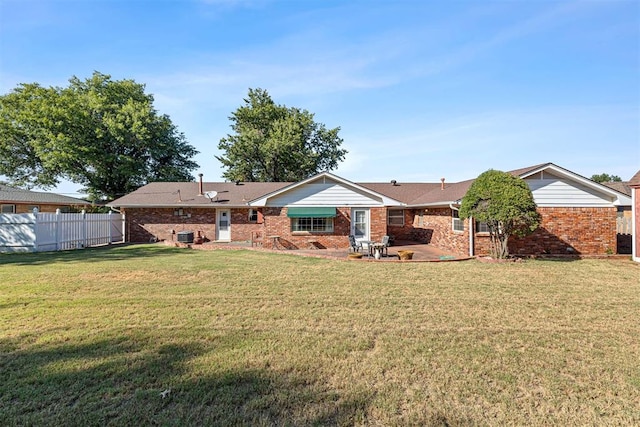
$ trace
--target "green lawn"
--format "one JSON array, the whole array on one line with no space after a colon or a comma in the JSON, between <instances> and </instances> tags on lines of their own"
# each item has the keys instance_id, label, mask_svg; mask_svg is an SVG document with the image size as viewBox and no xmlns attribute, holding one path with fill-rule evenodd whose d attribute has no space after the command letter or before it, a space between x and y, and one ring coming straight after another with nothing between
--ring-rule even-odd
<instances>
[{"instance_id":1,"label":"green lawn","mask_svg":"<svg viewBox=\"0 0 640 427\"><path fill-rule=\"evenodd\" d=\"M535 261L495 264L474 261L430 263L383 263L340 261L252 251L196 251L151 244L58 253L0 255L0 425L385 425L640 425L640 266L628 260Z\"/></svg>"}]
</instances>

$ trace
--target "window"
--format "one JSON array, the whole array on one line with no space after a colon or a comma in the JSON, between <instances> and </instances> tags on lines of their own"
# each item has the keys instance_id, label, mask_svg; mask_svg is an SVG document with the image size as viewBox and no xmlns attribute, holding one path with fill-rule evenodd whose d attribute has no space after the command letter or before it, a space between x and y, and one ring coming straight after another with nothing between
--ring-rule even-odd
<instances>
[{"instance_id":1,"label":"window","mask_svg":"<svg viewBox=\"0 0 640 427\"><path fill-rule=\"evenodd\" d=\"M258 222L258 211L255 209L249 209L249 214L248 218L249 222Z\"/></svg>"},{"instance_id":2,"label":"window","mask_svg":"<svg viewBox=\"0 0 640 427\"><path fill-rule=\"evenodd\" d=\"M16 211L16 209L15 205L11 204L12 205L7 204L4 204L0 205L0 213L6 214L7 213L15 213Z\"/></svg>"},{"instance_id":3,"label":"window","mask_svg":"<svg viewBox=\"0 0 640 427\"><path fill-rule=\"evenodd\" d=\"M404 224L404 210L400 209L389 209L388 212L388 225L401 226L405 225Z\"/></svg>"},{"instance_id":4,"label":"window","mask_svg":"<svg viewBox=\"0 0 640 427\"><path fill-rule=\"evenodd\" d=\"M490 231L487 223L485 222L476 221L476 232L479 233L489 233Z\"/></svg>"},{"instance_id":5,"label":"window","mask_svg":"<svg viewBox=\"0 0 640 427\"><path fill-rule=\"evenodd\" d=\"M333 232L333 218L325 218L303 217L298 218L291 218L291 228L293 232Z\"/></svg>"},{"instance_id":6,"label":"window","mask_svg":"<svg viewBox=\"0 0 640 427\"><path fill-rule=\"evenodd\" d=\"M27 206L27 210L29 213L33 213L35 208L36 209L37 209L39 213L40 209L40 206L36 205L29 205Z\"/></svg>"},{"instance_id":7,"label":"window","mask_svg":"<svg viewBox=\"0 0 640 427\"><path fill-rule=\"evenodd\" d=\"M453 209L452 212L452 226L454 231L464 231L464 222L463 220L459 218L459 214L458 210Z\"/></svg>"}]
</instances>

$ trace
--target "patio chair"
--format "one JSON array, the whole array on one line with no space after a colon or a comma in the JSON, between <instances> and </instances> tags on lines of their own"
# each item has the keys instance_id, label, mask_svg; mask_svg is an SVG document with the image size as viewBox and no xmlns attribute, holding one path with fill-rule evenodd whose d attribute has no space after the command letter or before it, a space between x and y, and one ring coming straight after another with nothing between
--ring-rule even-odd
<instances>
[{"instance_id":1,"label":"patio chair","mask_svg":"<svg viewBox=\"0 0 640 427\"><path fill-rule=\"evenodd\" d=\"M363 248L362 244L361 242L357 242L354 235L349 235L350 249L354 252L360 252Z\"/></svg>"},{"instance_id":2,"label":"patio chair","mask_svg":"<svg viewBox=\"0 0 640 427\"><path fill-rule=\"evenodd\" d=\"M382 248L381 252L383 250L387 257L388 255L388 248L390 245L390 236L386 235L384 236L383 237L381 242Z\"/></svg>"}]
</instances>

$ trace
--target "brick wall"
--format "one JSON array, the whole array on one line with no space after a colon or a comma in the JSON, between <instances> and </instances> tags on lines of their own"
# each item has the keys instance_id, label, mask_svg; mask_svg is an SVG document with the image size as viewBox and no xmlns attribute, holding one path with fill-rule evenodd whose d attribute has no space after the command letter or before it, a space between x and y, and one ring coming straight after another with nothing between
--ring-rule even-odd
<instances>
[{"instance_id":1,"label":"brick wall","mask_svg":"<svg viewBox=\"0 0 640 427\"><path fill-rule=\"evenodd\" d=\"M33 213L32 207L37 205L39 212L44 213L55 213L58 208L62 210L69 207L68 205L54 205L40 204L42 205L34 204L15 204L15 209L17 214L28 213ZM76 211L80 212L82 209L82 207L77 207ZM5 203L8 204L13 204L11 203Z\"/></svg>"},{"instance_id":2,"label":"brick wall","mask_svg":"<svg viewBox=\"0 0 640 427\"><path fill-rule=\"evenodd\" d=\"M388 226L388 233L393 236L395 240L403 240L417 242L425 244L432 244L449 252L460 254L468 254L468 231L467 222L465 221L465 232L454 232L452 228L452 214L450 208L429 208L427 209L405 209L404 220L404 226Z\"/></svg>"},{"instance_id":3,"label":"brick wall","mask_svg":"<svg viewBox=\"0 0 640 427\"><path fill-rule=\"evenodd\" d=\"M469 229L467 220L464 221L464 231L453 231L452 218L452 212L450 208L428 208L423 218L425 223L423 227L431 231L431 237L429 242L433 245L456 254L466 255L469 251Z\"/></svg>"},{"instance_id":4,"label":"brick wall","mask_svg":"<svg viewBox=\"0 0 640 427\"><path fill-rule=\"evenodd\" d=\"M617 242L616 227L616 208L538 208L541 218L541 225L534 233L523 238L512 237L509 241L509 250L511 255L539 255L543 254L570 255L604 255L608 253L616 253ZM490 238L485 235L476 235L475 242L475 250L477 255L484 255L490 252Z\"/></svg>"},{"instance_id":5,"label":"brick wall","mask_svg":"<svg viewBox=\"0 0 640 427\"><path fill-rule=\"evenodd\" d=\"M250 241L253 233L257 233L263 231L264 222L261 215L259 216L259 220L256 222L249 221L249 209L243 208L235 208L231 210L231 241Z\"/></svg>"},{"instance_id":6,"label":"brick wall","mask_svg":"<svg viewBox=\"0 0 640 427\"><path fill-rule=\"evenodd\" d=\"M414 210L408 209L404 209L404 226L394 225L387 225L387 233L392 236L394 241L398 241L402 240L407 241L420 241L420 238L414 232L415 229L413 224L414 222ZM385 223L388 221L385 217Z\"/></svg>"},{"instance_id":7,"label":"brick wall","mask_svg":"<svg viewBox=\"0 0 640 427\"><path fill-rule=\"evenodd\" d=\"M154 208L136 209L128 208L122 210L125 214L128 242L148 242L155 239L173 241L177 240L176 234L183 231L193 231L196 238L198 230L202 237L212 241L216 239L216 209L206 208L183 208L183 216L174 215L175 208ZM231 208L231 241L250 241L252 232L262 231L263 223L249 222L249 208Z\"/></svg>"},{"instance_id":8,"label":"brick wall","mask_svg":"<svg viewBox=\"0 0 640 427\"><path fill-rule=\"evenodd\" d=\"M381 207L383 208L370 208L370 240L376 242L380 242L384 236L388 234L387 219L387 208Z\"/></svg>"},{"instance_id":9,"label":"brick wall","mask_svg":"<svg viewBox=\"0 0 640 427\"><path fill-rule=\"evenodd\" d=\"M334 229L333 233L323 233L291 232L291 220L287 215L287 208L265 207L264 210L264 230L265 236L279 236L279 244L288 249L302 249L310 247L311 244L318 248L328 248L332 249L349 247L348 236L350 232L350 208L337 208L337 215L334 219Z\"/></svg>"},{"instance_id":10,"label":"brick wall","mask_svg":"<svg viewBox=\"0 0 640 427\"><path fill-rule=\"evenodd\" d=\"M155 239L160 240L176 241L178 232L189 231L194 232L194 238L199 230L202 236L211 240L215 240L215 231L216 209L183 208L183 216L174 215L175 208L146 208L142 209L128 208L122 210L126 219L126 232L127 240L131 242L148 242Z\"/></svg>"}]
</instances>

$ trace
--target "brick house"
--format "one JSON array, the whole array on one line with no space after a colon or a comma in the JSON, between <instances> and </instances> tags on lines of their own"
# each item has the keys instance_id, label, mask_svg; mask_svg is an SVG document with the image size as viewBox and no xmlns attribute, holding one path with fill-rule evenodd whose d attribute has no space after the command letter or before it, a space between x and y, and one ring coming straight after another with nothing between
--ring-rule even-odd
<instances>
[{"instance_id":1,"label":"brick house","mask_svg":"<svg viewBox=\"0 0 640 427\"><path fill-rule=\"evenodd\" d=\"M457 214L460 203L473 180L451 183L404 183L393 181L386 183L355 183L326 172L296 183L220 183L200 182L152 183L108 204L125 212L127 220L127 239L133 242L177 239L176 234L187 231L209 240L220 241L248 241L257 238L292 249L312 246L320 248L347 248L350 233L363 241L379 241L387 234L395 239L427 243L457 254L479 255L488 253L489 237L482 224L459 219ZM521 255L542 254L604 254L616 252L616 214L619 206L631 206L631 198L617 190L594 182L551 163L547 163L509 172L526 180L530 187L542 218L541 227L530 237L510 240L510 252Z\"/></svg>"},{"instance_id":2,"label":"brick house","mask_svg":"<svg viewBox=\"0 0 640 427\"><path fill-rule=\"evenodd\" d=\"M39 192L20 189L0 184L0 214L21 213L32 213L35 207L40 212L46 212L53 213L59 210L62 212L68 212L80 210L92 204L81 199L48 192Z\"/></svg>"},{"instance_id":3,"label":"brick house","mask_svg":"<svg viewBox=\"0 0 640 427\"><path fill-rule=\"evenodd\" d=\"M640 232L640 171L638 171L627 184L631 187L632 195L632 246L632 257L635 262L640 262L640 237L638 233Z\"/></svg>"}]
</instances>

